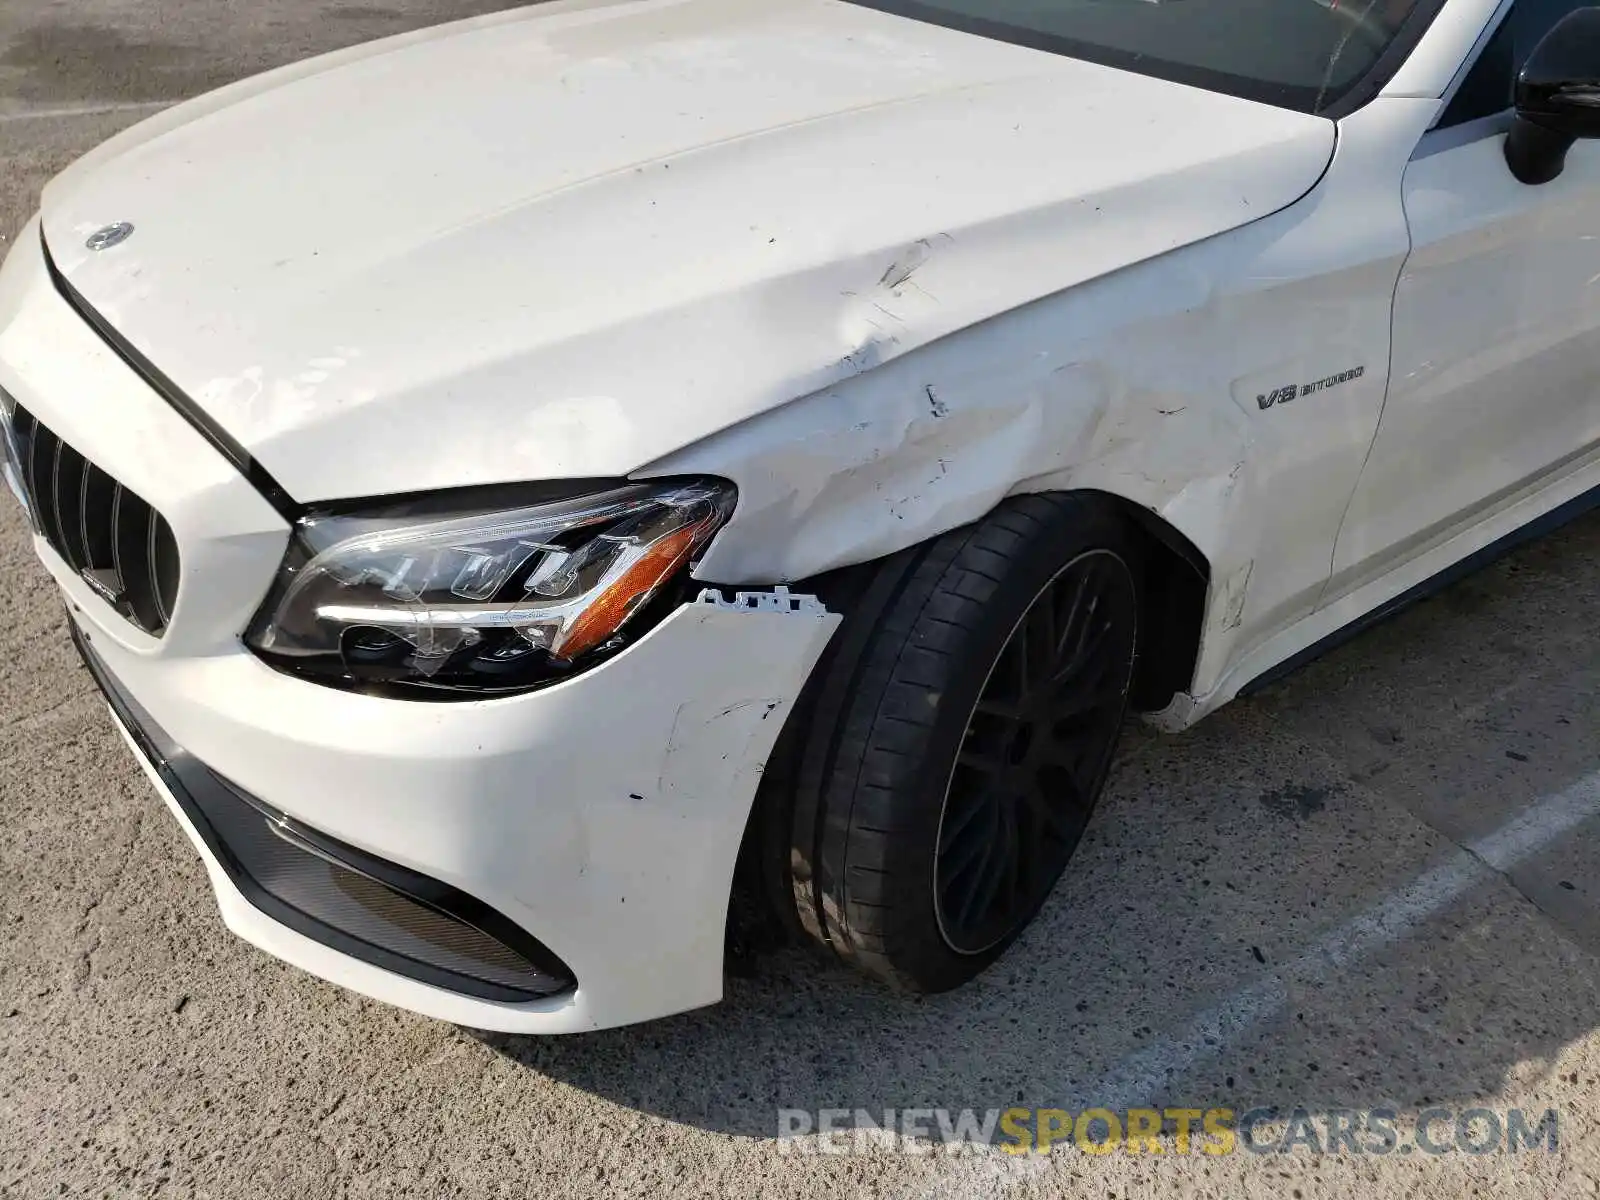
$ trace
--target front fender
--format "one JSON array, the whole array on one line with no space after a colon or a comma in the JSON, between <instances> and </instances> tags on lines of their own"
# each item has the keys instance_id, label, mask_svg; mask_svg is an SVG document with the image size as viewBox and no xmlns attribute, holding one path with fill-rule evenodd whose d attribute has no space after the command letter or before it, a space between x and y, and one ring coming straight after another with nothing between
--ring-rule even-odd
<instances>
[{"instance_id":1,"label":"front fender","mask_svg":"<svg viewBox=\"0 0 1600 1200\"><path fill-rule=\"evenodd\" d=\"M1328 576L1331 548L1381 414L1387 386L1391 299L1409 244L1396 182L1437 101L1383 98L1345 119L1330 174L1300 203L1244 227L1056 293L716 434L645 469L640 475L707 473L732 478L740 489L739 509L696 569L700 579L723 584L788 582L886 555L982 517L1008 494L1094 488L1149 510L1199 549L1211 567L1193 694L1219 702L1245 681L1229 675L1271 637L1313 610ZM1343 382L1300 395L1300 387L1338 376ZM1292 391L1293 402L1264 403Z\"/></svg>"}]
</instances>

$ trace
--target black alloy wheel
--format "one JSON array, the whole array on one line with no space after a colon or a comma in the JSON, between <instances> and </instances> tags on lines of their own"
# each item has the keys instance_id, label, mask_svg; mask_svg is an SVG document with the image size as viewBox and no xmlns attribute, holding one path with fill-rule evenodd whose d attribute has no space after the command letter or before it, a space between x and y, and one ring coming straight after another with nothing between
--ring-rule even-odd
<instances>
[{"instance_id":1,"label":"black alloy wheel","mask_svg":"<svg viewBox=\"0 0 1600 1200\"><path fill-rule=\"evenodd\" d=\"M1114 501L1090 493L1053 493L1010 498L978 522L822 583L825 599L847 615L784 738L791 748L769 765L763 833L773 905L788 922L861 970L900 989L924 993L948 990L973 978L1004 952L1044 904L1081 840L1109 771L1132 684L1138 640L1145 541Z\"/></svg>"},{"instance_id":2,"label":"black alloy wheel","mask_svg":"<svg viewBox=\"0 0 1600 1200\"><path fill-rule=\"evenodd\" d=\"M1053 886L1084 835L1118 736L1131 674L1136 630L1134 581L1126 564L1109 550L1093 550L1077 556L1044 587L1015 626L973 707L945 796L935 866L934 893L941 934L956 953L980 954L1000 942L1031 917Z\"/></svg>"}]
</instances>

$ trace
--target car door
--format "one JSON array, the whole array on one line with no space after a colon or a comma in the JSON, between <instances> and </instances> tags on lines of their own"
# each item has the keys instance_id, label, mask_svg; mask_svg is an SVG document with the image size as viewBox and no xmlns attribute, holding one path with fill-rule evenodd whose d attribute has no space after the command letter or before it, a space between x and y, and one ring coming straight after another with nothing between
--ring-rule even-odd
<instances>
[{"instance_id":1,"label":"car door","mask_svg":"<svg viewBox=\"0 0 1600 1200\"><path fill-rule=\"evenodd\" d=\"M1341 529L1325 604L1581 467L1600 445L1600 141L1579 141L1572 147L1561 176L1535 187L1516 181L1503 159L1513 80L1528 52L1558 19L1578 5L1565 0L1513 0L1463 76L1439 121L1421 141L1403 176L1403 200L1413 245L1394 298L1390 388L1379 428Z\"/></svg>"}]
</instances>

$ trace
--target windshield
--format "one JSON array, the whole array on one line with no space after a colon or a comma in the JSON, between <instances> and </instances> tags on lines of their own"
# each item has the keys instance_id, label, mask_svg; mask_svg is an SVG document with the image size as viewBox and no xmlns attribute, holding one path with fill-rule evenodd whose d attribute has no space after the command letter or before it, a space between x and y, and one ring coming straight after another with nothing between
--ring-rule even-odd
<instances>
[{"instance_id":1,"label":"windshield","mask_svg":"<svg viewBox=\"0 0 1600 1200\"><path fill-rule=\"evenodd\" d=\"M1434 0L847 0L852 3L1095 62L1309 112L1322 112L1335 106L1373 72L1382 57L1405 35L1414 38L1438 6Z\"/></svg>"}]
</instances>

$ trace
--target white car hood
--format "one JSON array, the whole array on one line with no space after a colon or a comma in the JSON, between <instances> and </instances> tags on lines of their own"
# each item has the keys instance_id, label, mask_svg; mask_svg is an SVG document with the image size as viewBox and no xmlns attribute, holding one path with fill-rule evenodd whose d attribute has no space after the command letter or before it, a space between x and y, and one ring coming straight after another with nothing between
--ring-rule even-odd
<instances>
[{"instance_id":1,"label":"white car hood","mask_svg":"<svg viewBox=\"0 0 1600 1200\"><path fill-rule=\"evenodd\" d=\"M46 190L43 229L57 267L88 302L302 502L516 480L622 475L705 436L1018 305L1274 212L1307 193L1327 166L1335 142L1332 122L826 0L593 0L548 5L378 43L264 76L162 114L99 149ZM90 233L117 221L135 226L127 242L97 253L84 248Z\"/></svg>"}]
</instances>

